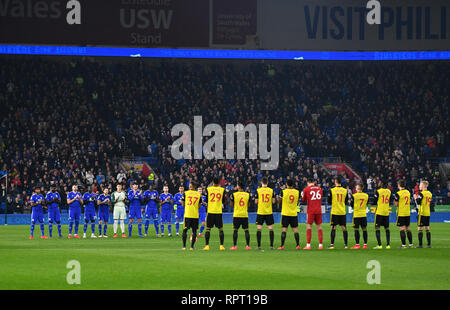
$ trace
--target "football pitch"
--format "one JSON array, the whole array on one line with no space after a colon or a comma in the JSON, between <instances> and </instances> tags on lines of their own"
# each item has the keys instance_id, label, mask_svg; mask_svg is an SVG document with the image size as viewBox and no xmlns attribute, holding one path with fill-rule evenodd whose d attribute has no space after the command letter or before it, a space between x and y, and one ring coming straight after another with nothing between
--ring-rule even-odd
<instances>
[{"instance_id":1,"label":"football pitch","mask_svg":"<svg viewBox=\"0 0 450 310\"><path fill-rule=\"evenodd\" d=\"M317 250L317 232L313 229L313 251L295 250L295 242L292 232L288 231L285 250L270 250L268 232L265 227L262 236L264 251L245 251L244 234L240 229L237 251L229 251L232 244L232 224L225 224L225 241L226 251L219 251L218 230L214 228L211 234L211 251L203 251L204 238L199 238L195 251L182 251L181 237L170 237L156 238L152 229L150 237L142 238L137 237L137 226L133 230L134 235L131 239L112 238L112 224L109 229L109 239L55 239L39 240L40 228L36 227L34 240L29 240L29 226L0 226L0 289L102 289L122 289L126 290L155 289L181 290L190 289L206 290L217 289L229 290L234 289L250 290L267 289L287 290L322 289L370 289L397 290L450 289L450 223L432 223L432 249L399 249L400 239L397 227L391 224L391 249L373 250L376 243L373 225L369 225L369 250L343 249L342 233L338 227L335 250ZM68 285L66 278L70 270L66 266L72 259L80 262L81 284ZM367 274L373 269L366 266L371 259L380 263L380 284L367 284ZM256 230L254 224L250 227L252 249L256 248ZM275 248L280 245L280 224L275 224ZM329 225L324 224L324 247L329 245ZM305 245L305 224L300 224L301 247ZM349 246L354 244L353 228L349 227ZM414 243L417 244L416 226L412 225ZM67 226L63 226L63 235L67 235ZM384 246L385 235L382 229L381 234ZM54 235L58 234L55 226Z\"/></svg>"}]
</instances>

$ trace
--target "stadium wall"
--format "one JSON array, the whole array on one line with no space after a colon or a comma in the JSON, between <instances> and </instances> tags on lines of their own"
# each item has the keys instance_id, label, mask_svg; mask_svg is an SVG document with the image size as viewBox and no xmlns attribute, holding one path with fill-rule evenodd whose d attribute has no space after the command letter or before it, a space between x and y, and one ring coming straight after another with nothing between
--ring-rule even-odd
<instances>
[{"instance_id":1,"label":"stadium wall","mask_svg":"<svg viewBox=\"0 0 450 310\"><path fill-rule=\"evenodd\" d=\"M9 214L7 218L7 225L29 225L31 214ZM430 221L435 223L440 222L450 222L450 212L435 212L431 214ZM232 224L233 213L223 213L223 222L227 224ZM68 224L68 215L66 210L62 210L61 223L64 225ZM299 223L306 223L306 214L300 212L299 216ZM256 219L256 213L249 213L249 223L255 223ZM329 223L330 219L330 213L323 213L323 223ZM281 217L281 213L274 213L274 217L275 223L280 223ZM367 218L369 223L373 223L374 219L374 213L368 213ZM396 214L392 213L390 215L390 222L395 224L396 220ZM417 214L413 213L411 216L411 222L417 222ZM347 223L352 223L352 214L347 214ZM5 217L0 215L0 225L5 225ZM110 217L109 223L113 223L112 213ZM175 218L173 215L172 219L172 223L175 223ZM45 217L45 223L48 223L46 215ZM81 219L80 223L84 223Z\"/></svg>"}]
</instances>

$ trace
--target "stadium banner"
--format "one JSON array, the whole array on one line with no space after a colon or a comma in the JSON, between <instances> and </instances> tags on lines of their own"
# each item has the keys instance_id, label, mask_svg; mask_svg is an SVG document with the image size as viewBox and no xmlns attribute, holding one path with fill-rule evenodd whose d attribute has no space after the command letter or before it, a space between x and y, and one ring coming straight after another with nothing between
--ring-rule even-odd
<instances>
[{"instance_id":1,"label":"stadium banner","mask_svg":"<svg viewBox=\"0 0 450 310\"><path fill-rule=\"evenodd\" d=\"M75 45L104 45L154 47L158 46L183 47L207 47L209 43L209 0L184 1L180 0L35 0L0 0L0 43L68 44Z\"/></svg>"},{"instance_id":2,"label":"stadium banner","mask_svg":"<svg viewBox=\"0 0 450 310\"><path fill-rule=\"evenodd\" d=\"M241 45L246 44L248 37L256 34L257 22L257 0L216 0L212 1L213 11L213 26L212 24L213 34L212 44L220 44Z\"/></svg>"},{"instance_id":3,"label":"stadium banner","mask_svg":"<svg viewBox=\"0 0 450 310\"><path fill-rule=\"evenodd\" d=\"M407 0L385 1L369 1L379 3L379 24L375 23L371 24L376 19L372 13L377 11L373 5L366 9L369 0L282 0L258 0L257 35L262 49L290 50L434 50L448 50L450 42L450 0Z\"/></svg>"},{"instance_id":4,"label":"stadium banner","mask_svg":"<svg viewBox=\"0 0 450 310\"><path fill-rule=\"evenodd\" d=\"M142 161L122 161L121 164L125 169L129 171L131 169L137 172L142 174L146 179L148 176L151 172L151 170L146 162Z\"/></svg>"}]
</instances>

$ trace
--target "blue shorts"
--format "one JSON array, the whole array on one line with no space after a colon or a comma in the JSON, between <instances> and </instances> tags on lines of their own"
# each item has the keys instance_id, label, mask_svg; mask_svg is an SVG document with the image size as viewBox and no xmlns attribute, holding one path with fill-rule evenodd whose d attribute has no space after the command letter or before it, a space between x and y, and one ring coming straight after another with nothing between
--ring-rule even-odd
<instances>
[{"instance_id":1,"label":"blue shorts","mask_svg":"<svg viewBox=\"0 0 450 310\"><path fill-rule=\"evenodd\" d=\"M84 217L85 221L95 221L96 219L96 217L95 208L88 208L84 210L86 211L85 212Z\"/></svg>"},{"instance_id":2,"label":"blue shorts","mask_svg":"<svg viewBox=\"0 0 450 310\"><path fill-rule=\"evenodd\" d=\"M177 208L175 218L178 220L183 220L184 218L185 208L181 206L177 206Z\"/></svg>"},{"instance_id":3,"label":"blue shorts","mask_svg":"<svg viewBox=\"0 0 450 310\"><path fill-rule=\"evenodd\" d=\"M98 215L99 220L103 222L104 223L108 223L109 219L110 216L108 208L107 210L101 210L100 208Z\"/></svg>"},{"instance_id":4,"label":"blue shorts","mask_svg":"<svg viewBox=\"0 0 450 310\"><path fill-rule=\"evenodd\" d=\"M48 219L49 223L51 223L56 222L56 223L60 222L61 218L60 215L60 211L58 207L48 208Z\"/></svg>"},{"instance_id":5,"label":"blue shorts","mask_svg":"<svg viewBox=\"0 0 450 310\"><path fill-rule=\"evenodd\" d=\"M155 220L158 219L158 211L157 207L147 207L145 210L145 218L147 219L151 219Z\"/></svg>"},{"instance_id":6,"label":"blue shorts","mask_svg":"<svg viewBox=\"0 0 450 310\"><path fill-rule=\"evenodd\" d=\"M69 216L68 220L71 221L76 220L74 221L79 221L81 216L81 208L79 207L70 207L69 210Z\"/></svg>"},{"instance_id":7,"label":"blue shorts","mask_svg":"<svg viewBox=\"0 0 450 310\"><path fill-rule=\"evenodd\" d=\"M205 222L206 220L206 212L199 212L199 223Z\"/></svg>"},{"instance_id":8,"label":"blue shorts","mask_svg":"<svg viewBox=\"0 0 450 310\"><path fill-rule=\"evenodd\" d=\"M34 207L32 208L31 221L33 224L37 222L44 223L44 213L42 208L36 208Z\"/></svg>"},{"instance_id":9,"label":"blue shorts","mask_svg":"<svg viewBox=\"0 0 450 310\"><path fill-rule=\"evenodd\" d=\"M129 219L135 219L133 218L139 219L143 218L142 217L141 207L140 206L138 207L130 207L129 212Z\"/></svg>"},{"instance_id":10,"label":"blue shorts","mask_svg":"<svg viewBox=\"0 0 450 310\"><path fill-rule=\"evenodd\" d=\"M171 223L172 218L171 209L169 208L162 208L161 211L161 223Z\"/></svg>"}]
</instances>

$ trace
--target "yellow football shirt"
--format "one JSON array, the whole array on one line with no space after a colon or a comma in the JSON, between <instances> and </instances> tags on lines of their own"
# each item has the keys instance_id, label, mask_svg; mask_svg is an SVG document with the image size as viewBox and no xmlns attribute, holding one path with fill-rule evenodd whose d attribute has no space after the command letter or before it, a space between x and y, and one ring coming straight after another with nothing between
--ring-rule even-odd
<instances>
[{"instance_id":1,"label":"yellow football shirt","mask_svg":"<svg viewBox=\"0 0 450 310\"><path fill-rule=\"evenodd\" d=\"M213 214L222 214L224 188L220 187L211 186L207 188L208 200L208 211L206 212Z\"/></svg>"},{"instance_id":2,"label":"yellow football shirt","mask_svg":"<svg viewBox=\"0 0 450 310\"><path fill-rule=\"evenodd\" d=\"M362 193L364 192L358 193L358 192L354 194L353 195L353 217L356 218L366 217L367 216L367 212L366 211L369 197L367 193Z\"/></svg>"},{"instance_id":3,"label":"yellow football shirt","mask_svg":"<svg viewBox=\"0 0 450 310\"><path fill-rule=\"evenodd\" d=\"M422 197L419 208L419 215L428 216L430 216L430 206L432 198L432 193L428 191L421 191Z\"/></svg>"},{"instance_id":4,"label":"yellow football shirt","mask_svg":"<svg viewBox=\"0 0 450 310\"><path fill-rule=\"evenodd\" d=\"M347 194L347 189L344 188L339 186L340 187L335 187L331 188L332 203L331 208L331 215L345 215L346 213L345 205Z\"/></svg>"},{"instance_id":5,"label":"yellow football shirt","mask_svg":"<svg viewBox=\"0 0 450 310\"><path fill-rule=\"evenodd\" d=\"M267 215L272 214L272 205L273 191L271 188L267 187L262 187L257 189L258 197L258 201L257 214L262 215Z\"/></svg>"},{"instance_id":6,"label":"yellow football shirt","mask_svg":"<svg viewBox=\"0 0 450 310\"><path fill-rule=\"evenodd\" d=\"M411 195L409 191L405 189L406 190L401 190L396 193L398 198L398 202L397 213L398 216L410 216L410 199Z\"/></svg>"},{"instance_id":7,"label":"yellow football shirt","mask_svg":"<svg viewBox=\"0 0 450 310\"><path fill-rule=\"evenodd\" d=\"M389 214L389 204L390 200L391 192L389 189L385 188L381 188L377 190L378 198L376 210L375 214L378 215L388 216Z\"/></svg>"},{"instance_id":8,"label":"yellow football shirt","mask_svg":"<svg viewBox=\"0 0 450 310\"><path fill-rule=\"evenodd\" d=\"M297 209L299 198L300 192L296 189L291 189L287 188L282 191L282 206L281 215L290 216L297 216Z\"/></svg>"},{"instance_id":9,"label":"yellow football shirt","mask_svg":"<svg viewBox=\"0 0 450 310\"><path fill-rule=\"evenodd\" d=\"M250 195L246 192L235 192L233 194L234 208L233 217L242 218L248 218L248 204Z\"/></svg>"},{"instance_id":10,"label":"yellow football shirt","mask_svg":"<svg viewBox=\"0 0 450 310\"><path fill-rule=\"evenodd\" d=\"M198 219L199 217L199 209L201 198L201 194L197 191L189 190L184 193L185 213L185 218L194 218Z\"/></svg>"}]
</instances>

